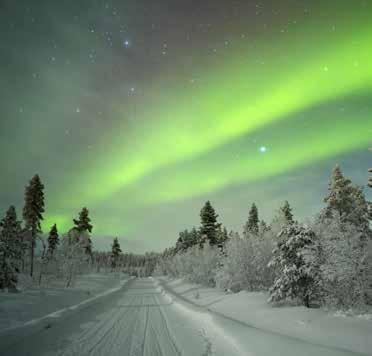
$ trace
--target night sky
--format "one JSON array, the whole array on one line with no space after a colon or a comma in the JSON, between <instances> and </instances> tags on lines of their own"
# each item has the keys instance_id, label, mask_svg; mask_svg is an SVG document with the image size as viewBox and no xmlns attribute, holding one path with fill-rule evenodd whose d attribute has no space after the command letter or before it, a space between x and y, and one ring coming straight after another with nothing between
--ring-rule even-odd
<instances>
[{"instance_id":1,"label":"night sky","mask_svg":"<svg viewBox=\"0 0 372 356\"><path fill-rule=\"evenodd\" d=\"M43 227L46 232L55 221L62 232L71 227L72 219L84 205L90 209L94 226L94 246L108 249L113 235L119 236L124 249L135 251L160 250L174 243L178 231L199 224L199 210L206 200L211 200L227 229L241 230L251 204L255 200L263 217L268 221L286 198L293 206L296 217L302 219L313 215L321 208L331 169L338 163L355 183L365 186L372 155L367 149L372 143L372 2L356 0L287 0L283 1L217 0L117 0L109 1L87 0L0 0L0 210L2 215L11 203L22 209L24 186L36 172L46 185L46 218Z\"/></svg>"}]
</instances>

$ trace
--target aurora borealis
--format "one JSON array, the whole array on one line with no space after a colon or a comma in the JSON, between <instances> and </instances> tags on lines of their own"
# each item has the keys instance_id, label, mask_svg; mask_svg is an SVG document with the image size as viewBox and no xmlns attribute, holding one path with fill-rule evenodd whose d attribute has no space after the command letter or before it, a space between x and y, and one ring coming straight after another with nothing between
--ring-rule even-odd
<instances>
[{"instance_id":1,"label":"aurora borealis","mask_svg":"<svg viewBox=\"0 0 372 356\"><path fill-rule=\"evenodd\" d=\"M178 231L198 223L198 212L204 200L211 200L228 228L240 229L251 203L256 201L264 217L269 219L283 199L291 201L299 217L310 216L320 208L330 171L337 162L357 184L365 185L371 158L368 148L372 143L372 4L368 1L223 1L219 0L191 1L66 1L62 3L47 1L8 1L1 4L1 79L0 92L2 97L0 127L1 173L0 208L3 212L12 202L21 208L24 185L33 174L39 173L46 186L46 231L55 221L62 231L70 226L72 217L85 205L91 209L94 226L95 245L106 247L105 236L120 235L132 249L160 249L172 243Z\"/></svg>"}]
</instances>

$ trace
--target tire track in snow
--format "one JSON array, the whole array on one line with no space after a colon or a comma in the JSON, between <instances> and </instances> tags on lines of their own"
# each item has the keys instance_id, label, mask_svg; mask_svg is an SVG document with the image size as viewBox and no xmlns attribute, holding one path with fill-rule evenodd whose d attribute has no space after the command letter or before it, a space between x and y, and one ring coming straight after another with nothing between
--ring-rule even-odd
<instances>
[{"instance_id":1,"label":"tire track in snow","mask_svg":"<svg viewBox=\"0 0 372 356\"><path fill-rule=\"evenodd\" d=\"M80 336L78 340L73 343L72 347L65 352L64 351L63 355L67 355L71 352L75 352L82 353L86 352L90 355L98 348L99 348L101 344L115 328L120 321L129 313L129 310L125 310L118 314L114 308L110 313L106 313L101 320L90 327ZM93 346L90 345L93 341ZM94 341L97 339L98 337L98 341Z\"/></svg>"},{"instance_id":2,"label":"tire track in snow","mask_svg":"<svg viewBox=\"0 0 372 356\"><path fill-rule=\"evenodd\" d=\"M149 319L149 310L150 308L148 304L146 307L146 314L145 319L146 317L145 323L144 336L142 346L142 356L144 356L145 350L145 346L147 338L147 334Z\"/></svg>"},{"instance_id":3,"label":"tire track in snow","mask_svg":"<svg viewBox=\"0 0 372 356\"><path fill-rule=\"evenodd\" d=\"M170 331L167 319L164 313L163 307L160 304L158 298L156 298L154 294L153 296L154 302L157 306L156 305L156 309L159 313L161 321L161 325L163 326L163 330L165 331L167 338L172 346L174 352L173 355L183 356L182 355L182 354L174 339L174 338Z\"/></svg>"}]
</instances>

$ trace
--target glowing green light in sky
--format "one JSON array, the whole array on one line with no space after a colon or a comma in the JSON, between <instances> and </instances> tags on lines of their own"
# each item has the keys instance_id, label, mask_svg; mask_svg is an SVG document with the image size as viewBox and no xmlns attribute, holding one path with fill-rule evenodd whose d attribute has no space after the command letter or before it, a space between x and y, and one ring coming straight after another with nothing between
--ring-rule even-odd
<instances>
[{"instance_id":1,"label":"glowing green light in sky","mask_svg":"<svg viewBox=\"0 0 372 356\"><path fill-rule=\"evenodd\" d=\"M247 153L237 162L232 162L222 154L213 158L213 152L222 146L237 139L326 102L371 89L372 85L372 28L368 23L353 21L353 27L349 35L328 33L321 27L316 33L320 42L313 41L304 46L304 37L296 41L297 34L283 35L282 41L265 43L253 50L248 48L231 54L231 59L199 75L195 87L186 89L177 83L159 93L159 103L149 108L144 107L139 122L128 128L123 124L115 128L115 132L109 132L95 153L89 157L87 169L76 171L76 183L64 190L52 204L54 210L61 206L71 209L79 205L95 205L111 197L115 193L134 185L152 172L174 166L174 171L169 175L159 178L150 189L143 188L143 194L139 193L137 200L145 204L180 199L217 190L231 184L268 177L361 147L367 143L371 136L365 128L353 125L352 118L340 121L333 117L323 116L322 121L316 120L319 130L314 130L305 139L301 134L296 137L271 137L270 145L277 147L264 155ZM211 154L213 161L223 162L227 170L203 169L205 163L201 156ZM192 161L187 172L182 167L184 161ZM360 122L368 122L368 117L361 117ZM121 115L126 115L124 107ZM249 170L241 168L249 165Z\"/></svg>"}]
</instances>

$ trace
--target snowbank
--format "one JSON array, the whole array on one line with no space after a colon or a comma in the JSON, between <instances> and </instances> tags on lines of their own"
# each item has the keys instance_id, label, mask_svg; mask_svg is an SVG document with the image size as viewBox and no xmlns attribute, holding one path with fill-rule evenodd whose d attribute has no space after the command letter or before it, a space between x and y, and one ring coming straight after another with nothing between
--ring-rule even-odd
<instances>
[{"instance_id":1,"label":"snowbank","mask_svg":"<svg viewBox=\"0 0 372 356\"><path fill-rule=\"evenodd\" d=\"M372 314L356 316L346 315L342 313L328 312L321 309L310 309L303 307L288 306L274 307L266 302L267 298L267 293L241 292L234 295L215 288L207 288L185 282L179 279L173 280L158 278L165 291L193 304L204 307L217 314L236 320L249 326L302 340L315 344L343 349L368 355L372 355Z\"/></svg>"},{"instance_id":2,"label":"snowbank","mask_svg":"<svg viewBox=\"0 0 372 356\"><path fill-rule=\"evenodd\" d=\"M128 280L127 276L114 273L110 274L90 274L79 276L73 288L47 288L37 289L35 288L25 289L20 293L0 293L0 331L7 329L35 323L48 317L58 317L68 310L72 310L77 308L98 298L114 292L121 288Z\"/></svg>"}]
</instances>

